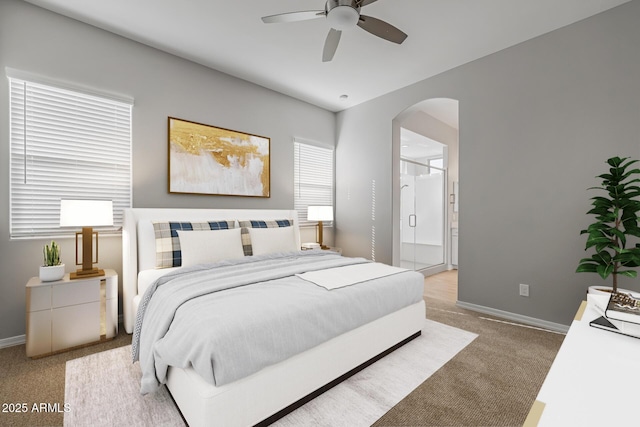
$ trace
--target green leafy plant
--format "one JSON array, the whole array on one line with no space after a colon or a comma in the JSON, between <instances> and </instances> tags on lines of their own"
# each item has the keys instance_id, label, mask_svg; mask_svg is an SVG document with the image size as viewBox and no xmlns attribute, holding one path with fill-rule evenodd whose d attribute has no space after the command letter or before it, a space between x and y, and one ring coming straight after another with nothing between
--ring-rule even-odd
<instances>
[{"instance_id":1,"label":"green leafy plant","mask_svg":"<svg viewBox=\"0 0 640 427\"><path fill-rule=\"evenodd\" d=\"M640 244L636 243L633 247L627 248L630 237L640 237L640 230L638 226L640 206L640 201L634 199L640 196L640 188L636 183L640 182L636 176L640 174L640 169L633 169L629 167L639 161L626 158L614 157L607 160L610 168L608 173L597 176L603 180L600 186L588 188L606 192L604 196L596 196L591 198L593 208L587 213L595 216L596 221L580 233L588 235L585 250L594 248L595 252L591 257L581 259L576 272L595 272L605 279L611 275L613 276L613 291L616 292L618 287L617 276L637 277L637 271L632 268L640 266Z\"/></svg>"},{"instance_id":2,"label":"green leafy plant","mask_svg":"<svg viewBox=\"0 0 640 427\"><path fill-rule=\"evenodd\" d=\"M61 264L60 257L60 251L59 247L55 241L51 241L51 245L45 245L43 249L44 261L44 266L56 266Z\"/></svg>"}]
</instances>

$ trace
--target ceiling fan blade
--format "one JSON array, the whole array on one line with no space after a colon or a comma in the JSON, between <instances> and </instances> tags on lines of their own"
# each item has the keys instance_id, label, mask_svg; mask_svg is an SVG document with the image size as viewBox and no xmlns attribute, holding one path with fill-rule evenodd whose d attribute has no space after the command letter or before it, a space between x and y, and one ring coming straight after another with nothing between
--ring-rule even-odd
<instances>
[{"instance_id":1,"label":"ceiling fan blade","mask_svg":"<svg viewBox=\"0 0 640 427\"><path fill-rule=\"evenodd\" d=\"M358 6L361 7L362 7L375 2L376 0L361 0L358 2Z\"/></svg>"},{"instance_id":2,"label":"ceiling fan blade","mask_svg":"<svg viewBox=\"0 0 640 427\"><path fill-rule=\"evenodd\" d=\"M372 34L389 41L400 44L409 36L397 28L386 22L369 16L361 15L357 25Z\"/></svg>"},{"instance_id":3,"label":"ceiling fan blade","mask_svg":"<svg viewBox=\"0 0 640 427\"><path fill-rule=\"evenodd\" d=\"M341 36L341 31L332 28L329 32L325 41L323 52L322 61L324 62L328 62L332 60L335 53L337 49Z\"/></svg>"},{"instance_id":4,"label":"ceiling fan blade","mask_svg":"<svg viewBox=\"0 0 640 427\"><path fill-rule=\"evenodd\" d=\"M313 10L311 11L306 11L292 12L273 15L262 17L262 21L265 23L283 23L301 21L314 19L326 16L325 10Z\"/></svg>"}]
</instances>

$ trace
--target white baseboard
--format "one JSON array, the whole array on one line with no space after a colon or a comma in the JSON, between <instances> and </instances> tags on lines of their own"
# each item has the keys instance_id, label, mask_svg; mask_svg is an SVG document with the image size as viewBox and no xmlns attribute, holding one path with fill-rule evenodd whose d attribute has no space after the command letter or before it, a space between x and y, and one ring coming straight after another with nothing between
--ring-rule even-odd
<instances>
[{"instance_id":1,"label":"white baseboard","mask_svg":"<svg viewBox=\"0 0 640 427\"><path fill-rule=\"evenodd\" d=\"M543 320L509 312L460 301L456 301L456 305L462 308L490 315L536 327L566 334L569 330L569 326Z\"/></svg>"},{"instance_id":2,"label":"white baseboard","mask_svg":"<svg viewBox=\"0 0 640 427\"><path fill-rule=\"evenodd\" d=\"M26 335L19 335L21 336L9 337L11 338L0 339L0 349L19 345L24 344L25 344L26 340Z\"/></svg>"},{"instance_id":3,"label":"white baseboard","mask_svg":"<svg viewBox=\"0 0 640 427\"><path fill-rule=\"evenodd\" d=\"M421 273L426 277L428 277L442 272L447 271L447 267L444 263L439 265L419 270L415 270Z\"/></svg>"}]
</instances>

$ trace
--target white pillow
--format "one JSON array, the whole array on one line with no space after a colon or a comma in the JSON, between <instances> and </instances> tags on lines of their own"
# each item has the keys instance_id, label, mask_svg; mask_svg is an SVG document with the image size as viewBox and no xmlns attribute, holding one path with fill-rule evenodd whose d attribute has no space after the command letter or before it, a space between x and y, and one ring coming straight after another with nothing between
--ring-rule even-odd
<instances>
[{"instance_id":1,"label":"white pillow","mask_svg":"<svg viewBox=\"0 0 640 427\"><path fill-rule=\"evenodd\" d=\"M244 254L240 235L241 229L237 228L226 230L208 230L204 231L200 230L177 230L178 235L180 242L182 262L183 267L229 259L242 258Z\"/></svg>"},{"instance_id":2,"label":"white pillow","mask_svg":"<svg viewBox=\"0 0 640 427\"><path fill-rule=\"evenodd\" d=\"M279 252L288 252L300 250L297 246L294 231L294 227L277 227L275 228L248 228L250 236L253 255L258 255Z\"/></svg>"}]
</instances>

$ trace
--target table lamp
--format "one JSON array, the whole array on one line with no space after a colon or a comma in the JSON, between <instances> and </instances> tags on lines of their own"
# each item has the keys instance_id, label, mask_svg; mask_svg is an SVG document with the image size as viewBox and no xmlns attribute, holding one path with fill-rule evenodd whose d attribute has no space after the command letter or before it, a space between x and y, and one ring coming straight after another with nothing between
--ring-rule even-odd
<instances>
[{"instance_id":1,"label":"table lamp","mask_svg":"<svg viewBox=\"0 0 640 427\"><path fill-rule=\"evenodd\" d=\"M98 260L98 233L93 231L92 227L99 226L108 226L113 225L113 205L111 200L78 200L62 199L60 207L60 227L82 227L82 232L76 232L76 265L80 265L83 267L70 274L71 279L83 278L105 275L104 270L92 267ZM81 235L82 243L82 262L79 262L78 252L78 239ZM96 238L95 247L95 261L93 258L93 238L94 234Z\"/></svg>"},{"instance_id":2,"label":"table lamp","mask_svg":"<svg viewBox=\"0 0 640 427\"><path fill-rule=\"evenodd\" d=\"M312 221L318 221L317 228L317 240L319 244L322 249L328 249L328 247L323 245L323 221L329 221L333 220L333 206L308 206L307 220Z\"/></svg>"}]
</instances>

